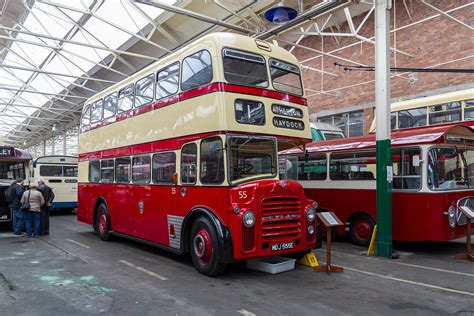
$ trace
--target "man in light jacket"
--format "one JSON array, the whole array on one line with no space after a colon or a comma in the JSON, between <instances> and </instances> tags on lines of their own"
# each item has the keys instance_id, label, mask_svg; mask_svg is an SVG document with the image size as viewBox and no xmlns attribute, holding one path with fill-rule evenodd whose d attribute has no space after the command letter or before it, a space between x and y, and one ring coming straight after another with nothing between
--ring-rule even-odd
<instances>
[{"instance_id":1,"label":"man in light jacket","mask_svg":"<svg viewBox=\"0 0 474 316\"><path fill-rule=\"evenodd\" d=\"M40 230L41 208L45 203L43 196L37 189L37 184L30 184L30 189L24 192L21 200L21 204L23 205L28 202L30 206L29 210L25 212L26 216L26 231L27 237L31 237L38 238ZM32 235L32 224L34 224L34 232Z\"/></svg>"}]
</instances>

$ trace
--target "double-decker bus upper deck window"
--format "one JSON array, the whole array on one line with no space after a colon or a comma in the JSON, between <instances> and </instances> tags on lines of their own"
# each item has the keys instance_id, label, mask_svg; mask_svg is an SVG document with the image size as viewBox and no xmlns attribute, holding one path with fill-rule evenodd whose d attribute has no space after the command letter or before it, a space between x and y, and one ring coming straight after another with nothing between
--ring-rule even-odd
<instances>
[{"instance_id":1,"label":"double-decker bus upper deck window","mask_svg":"<svg viewBox=\"0 0 474 316\"><path fill-rule=\"evenodd\" d=\"M131 84L119 91L118 96L118 113L120 113L131 110L133 107L133 94L134 86L135 85Z\"/></svg>"},{"instance_id":2,"label":"double-decker bus upper deck window","mask_svg":"<svg viewBox=\"0 0 474 316\"><path fill-rule=\"evenodd\" d=\"M419 190L421 187L421 164L415 165L414 162L414 157L418 157L418 161L422 160L421 159L421 153L420 148L415 147L411 148L392 148L393 174L393 189L414 190Z\"/></svg>"},{"instance_id":3,"label":"double-decker bus upper deck window","mask_svg":"<svg viewBox=\"0 0 474 316\"><path fill-rule=\"evenodd\" d=\"M117 158L115 161L115 179L117 183L129 183L130 181L130 171L131 159L128 157L120 157L122 158Z\"/></svg>"},{"instance_id":4,"label":"double-decker bus upper deck window","mask_svg":"<svg viewBox=\"0 0 474 316\"><path fill-rule=\"evenodd\" d=\"M150 175L151 171L150 164L151 166L151 160L150 156L140 156L136 157L133 157L132 162L132 179L133 183L146 184L150 182L151 174Z\"/></svg>"},{"instance_id":5,"label":"double-decker bus upper deck window","mask_svg":"<svg viewBox=\"0 0 474 316\"><path fill-rule=\"evenodd\" d=\"M242 124L261 125L265 125L265 113L264 104L261 102L239 99L237 99L234 104L235 114L237 122Z\"/></svg>"},{"instance_id":6,"label":"double-decker bus upper deck window","mask_svg":"<svg viewBox=\"0 0 474 316\"><path fill-rule=\"evenodd\" d=\"M431 125L447 123L452 122L456 122L461 120L461 104L462 103L458 102L445 103L447 104L435 105L430 107L429 121Z\"/></svg>"},{"instance_id":7,"label":"double-decker bus upper deck window","mask_svg":"<svg viewBox=\"0 0 474 316\"><path fill-rule=\"evenodd\" d=\"M157 73L156 92L156 99L160 99L174 94L178 91L179 85L179 62L177 62L161 70Z\"/></svg>"},{"instance_id":8,"label":"double-decker bus upper deck window","mask_svg":"<svg viewBox=\"0 0 474 316\"><path fill-rule=\"evenodd\" d=\"M115 92L104 98L103 115L104 119L106 119L112 117L116 114L117 110L117 96Z\"/></svg>"},{"instance_id":9,"label":"double-decker bus upper deck window","mask_svg":"<svg viewBox=\"0 0 474 316\"><path fill-rule=\"evenodd\" d=\"M103 100L101 99L92 104L91 109L90 119L91 123L96 123L102 120L103 112Z\"/></svg>"},{"instance_id":10,"label":"double-decker bus upper deck window","mask_svg":"<svg viewBox=\"0 0 474 316\"><path fill-rule=\"evenodd\" d=\"M114 161L113 159L109 159L107 160L102 160L101 163L101 182L104 183L112 183L114 180Z\"/></svg>"},{"instance_id":11,"label":"double-decker bus upper deck window","mask_svg":"<svg viewBox=\"0 0 474 316\"><path fill-rule=\"evenodd\" d=\"M66 177L77 177L78 175L78 167L76 166L63 166L63 176Z\"/></svg>"},{"instance_id":12,"label":"double-decker bus upper deck window","mask_svg":"<svg viewBox=\"0 0 474 316\"><path fill-rule=\"evenodd\" d=\"M474 187L474 151L466 148L450 147L437 147L429 149L428 153L428 185L431 190L444 190L465 189Z\"/></svg>"},{"instance_id":13,"label":"double-decker bus upper deck window","mask_svg":"<svg viewBox=\"0 0 474 316\"><path fill-rule=\"evenodd\" d=\"M302 156L298 157L298 180L326 180L327 168L326 162L327 162L325 154L313 154L308 157Z\"/></svg>"},{"instance_id":14,"label":"double-decker bus upper deck window","mask_svg":"<svg viewBox=\"0 0 474 316\"><path fill-rule=\"evenodd\" d=\"M151 74L141 79L136 82L135 91L135 107L139 107L150 103L153 101L154 78L154 74Z\"/></svg>"},{"instance_id":15,"label":"double-decker bus upper deck window","mask_svg":"<svg viewBox=\"0 0 474 316\"><path fill-rule=\"evenodd\" d=\"M63 171L62 166L46 165L42 165L39 169L40 176L45 177L59 177L63 176Z\"/></svg>"},{"instance_id":16,"label":"double-decker bus upper deck window","mask_svg":"<svg viewBox=\"0 0 474 316\"><path fill-rule=\"evenodd\" d=\"M183 146L181 152L181 182L184 184L192 184L196 183L197 167L197 146L194 142Z\"/></svg>"},{"instance_id":17,"label":"double-decker bus upper deck window","mask_svg":"<svg viewBox=\"0 0 474 316\"><path fill-rule=\"evenodd\" d=\"M82 114L81 123L82 127L86 126L90 124L90 105L86 105L85 108L85 109Z\"/></svg>"},{"instance_id":18,"label":"double-decker bus upper deck window","mask_svg":"<svg viewBox=\"0 0 474 316\"><path fill-rule=\"evenodd\" d=\"M407 110L402 110L398 112L398 129L416 127L422 126L426 126L427 122L426 119L426 115L427 111L426 107L422 107L424 108L418 108Z\"/></svg>"},{"instance_id":19,"label":"double-decker bus upper deck window","mask_svg":"<svg viewBox=\"0 0 474 316\"><path fill-rule=\"evenodd\" d=\"M213 75L211 57L210 53L206 49L198 52L183 59L182 67L181 90L187 90L204 85L212 81Z\"/></svg>"},{"instance_id":20,"label":"double-decker bus upper deck window","mask_svg":"<svg viewBox=\"0 0 474 316\"><path fill-rule=\"evenodd\" d=\"M474 120L474 99L470 99L472 100L466 100L465 103L464 116L464 120Z\"/></svg>"},{"instance_id":21,"label":"double-decker bus upper deck window","mask_svg":"<svg viewBox=\"0 0 474 316\"><path fill-rule=\"evenodd\" d=\"M92 160L94 161L89 161L89 182L92 183L99 183L100 179L100 161L98 160Z\"/></svg>"},{"instance_id":22,"label":"double-decker bus upper deck window","mask_svg":"<svg viewBox=\"0 0 474 316\"><path fill-rule=\"evenodd\" d=\"M264 57L260 55L237 50L226 48L223 51L223 56L224 78L230 83L260 87L268 87L268 78L266 64Z\"/></svg>"},{"instance_id":23,"label":"double-decker bus upper deck window","mask_svg":"<svg viewBox=\"0 0 474 316\"><path fill-rule=\"evenodd\" d=\"M248 181L260 178L272 178L276 176L277 170L276 139L272 138L235 136L230 136L228 139L228 158L229 180L232 184L241 181Z\"/></svg>"},{"instance_id":24,"label":"double-decker bus upper deck window","mask_svg":"<svg viewBox=\"0 0 474 316\"><path fill-rule=\"evenodd\" d=\"M273 59L270 59L270 71L273 87L277 90L297 95L303 95L303 91L301 77L299 68L297 66L281 61Z\"/></svg>"},{"instance_id":25,"label":"double-decker bus upper deck window","mask_svg":"<svg viewBox=\"0 0 474 316\"><path fill-rule=\"evenodd\" d=\"M376 162L375 151L368 151L370 152L334 153L330 155L330 176L331 180L375 180Z\"/></svg>"},{"instance_id":26,"label":"double-decker bus upper deck window","mask_svg":"<svg viewBox=\"0 0 474 316\"><path fill-rule=\"evenodd\" d=\"M212 137L201 141L201 148L200 153L201 157L200 162L200 177L201 183L206 184L223 184L225 175L224 170L224 156L223 154L224 150L223 146L222 141L219 137Z\"/></svg>"},{"instance_id":27,"label":"double-decker bus upper deck window","mask_svg":"<svg viewBox=\"0 0 474 316\"><path fill-rule=\"evenodd\" d=\"M167 152L163 153L158 153L153 156L153 162L152 177L154 183L169 184L173 183L173 175L176 171L176 154L173 152Z\"/></svg>"}]
</instances>

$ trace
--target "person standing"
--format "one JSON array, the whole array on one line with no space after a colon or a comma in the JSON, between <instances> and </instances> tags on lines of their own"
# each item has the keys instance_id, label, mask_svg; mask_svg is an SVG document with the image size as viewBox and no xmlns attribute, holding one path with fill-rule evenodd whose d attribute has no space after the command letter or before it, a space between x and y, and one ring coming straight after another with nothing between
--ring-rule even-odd
<instances>
[{"instance_id":1,"label":"person standing","mask_svg":"<svg viewBox=\"0 0 474 316\"><path fill-rule=\"evenodd\" d=\"M24 189L22 185L23 179L16 179L6 191L5 193L6 199L9 203L9 206L12 212L12 222L14 234L14 237L22 237L22 229L25 223L25 216L24 212L20 208L21 203L20 201L24 192Z\"/></svg>"},{"instance_id":2,"label":"person standing","mask_svg":"<svg viewBox=\"0 0 474 316\"><path fill-rule=\"evenodd\" d=\"M29 204L29 210L25 212L26 214L26 231L27 237L33 237L37 238L39 235L40 228L41 208L45 203L43 196L37 189L36 184L30 184L30 189L24 192L21 201L21 205ZM32 234L32 224L34 224L34 231Z\"/></svg>"},{"instance_id":3,"label":"person standing","mask_svg":"<svg viewBox=\"0 0 474 316\"><path fill-rule=\"evenodd\" d=\"M49 235L49 219L53 201L55 196L52 188L45 184L44 179L38 179L38 186L37 190L43 195L45 202L41 209L41 214L40 235Z\"/></svg>"}]
</instances>

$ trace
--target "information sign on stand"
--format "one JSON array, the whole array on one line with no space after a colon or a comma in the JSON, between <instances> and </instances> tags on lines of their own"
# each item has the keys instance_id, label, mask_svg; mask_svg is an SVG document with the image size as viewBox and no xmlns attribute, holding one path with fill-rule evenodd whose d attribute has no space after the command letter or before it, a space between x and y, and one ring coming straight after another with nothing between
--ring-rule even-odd
<instances>
[{"instance_id":1,"label":"information sign on stand","mask_svg":"<svg viewBox=\"0 0 474 316\"><path fill-rule=\"evenodd\" d=\"M472 252L472 244L471 240L472 236L472 221L474 218L474 210L467 206L458 206L458 210L466 217L467 230L466 231L466 253L462 254L459 254L455 255L456 260L457 259L463 259L467 260L474 261L474 255Z\"/></svg>"},{"instance_id":2,"label":"information sign on stand","mask_svg":"<svg viewBox=\"0 0 474 316\"><path fill-rule=\"evenodd\" d=\"M320 265L314 268L314 272L328 272L326 273L335 272L343 272L343 268L339 266L331 265L331 243L332 229L337 226L344 225L339 219L333 212L322 212L317 214L318 218L325 227L327 232L326 247L326 265Z\"/></svg>"}]
</instances>

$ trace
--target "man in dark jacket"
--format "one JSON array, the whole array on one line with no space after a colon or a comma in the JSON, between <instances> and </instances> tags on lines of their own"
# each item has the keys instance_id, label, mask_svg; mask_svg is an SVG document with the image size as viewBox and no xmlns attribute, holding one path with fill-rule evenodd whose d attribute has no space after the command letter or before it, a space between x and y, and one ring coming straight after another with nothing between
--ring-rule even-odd
<instances>
[{"instance_id":1,"label":"man in dark jacket","mask_svg":"<svg viewBox=\"0 0 474 316\"><path fill-rule=\"evenodd\" d=\"M42 194L45 201L45 203L41 208L41 215L40 234L43 235L49 235L49 223L50 211L52 207L52 200L53 202L55 196L53 192L52 188L45 184L43 179L39 179L38 181L38 185L37 190Z\"/></svg>"},{"instance_id":2,"label":"man in dark jacket","mask_svg":"<svg viewBox=\"0 0 474 316\"><path fill-rule=\"evenodd\" d=\"M12 192L11 195L6 197L9 203L9 206L12 211L12 221L14 233L14 237L21 237L23 236L21 232L23 227L25 223L25 216L24 212L20 208L21 204L20 201L24 191L24 189L22 185L23 179L16 179L11 185L10 189L8 190Z\"/></svg>"}]
</instances>

